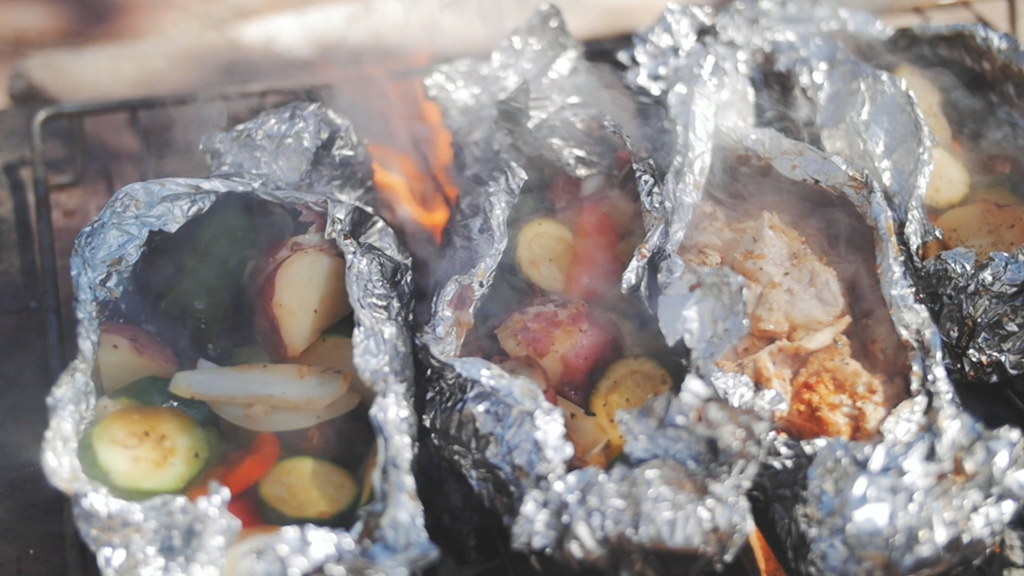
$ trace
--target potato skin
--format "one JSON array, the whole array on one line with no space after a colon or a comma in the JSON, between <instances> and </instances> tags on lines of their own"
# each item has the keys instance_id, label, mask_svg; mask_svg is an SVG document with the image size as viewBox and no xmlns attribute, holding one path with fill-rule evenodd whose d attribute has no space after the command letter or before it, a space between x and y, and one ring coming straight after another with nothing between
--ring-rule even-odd
<instances>
[{"instance_id":1,"label":"potato skin","mask_svg":"<svg viewBox=\"0 0 1024 576\"><path fill-rule=\"evenodd\" d=\"M621 356L623 346L621 333L614 321L579 301L560 299L543 299L527 305L514 313L495 331L502 349L512 358L529 357L536 361L546 372L548 381L558 394L579 405L586 405L590 392L590 377Z\"/></svg>"}]
</instances>

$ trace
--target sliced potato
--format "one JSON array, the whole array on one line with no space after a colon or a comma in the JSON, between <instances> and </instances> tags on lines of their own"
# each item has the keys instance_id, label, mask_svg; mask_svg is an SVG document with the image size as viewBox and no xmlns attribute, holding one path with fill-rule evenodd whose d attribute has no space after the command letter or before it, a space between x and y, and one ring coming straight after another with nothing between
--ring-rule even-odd
<instances>
[{"instance_id":1,"label":"sliced potato","mask_svg":"<svg viewBox=\"0 0 1024 576\"><path fill-rule=\"evenodd\" d=\"M573 462L581 466L595 465L604 468L607 464L605 451L609 443L608 435L600 424L595 416L587 414L584 409L566 399L559 396L557 400L558 405L563 411L566 426L567 438L573 443L575 451Z\"/></svg>"},{"instance_id":2,"label":"sliced potato","mask_svg":"<svg viewBox=\"0 0 1024 576\"><path fill-rule=\"evenodd\" d=\"M571 230L562 223L550 218L538 218L526 224L519 233L516 245L516 261L523 273L529 280L542 289L549 292L562 293L565 289L567 275L573 252L573 235Z\"/></svg>"},{"instance_id":3,"label":"sliced potato","mask_svg":"<svg viewBox=\"0 0 1024 576\"><path fill-rule=\"evenodd\" d=\"M311 248L294 253L288 257L271 273L262 287L256 308L256 323L259 339L272 359L279 361L296 358L328 328L352 312L345 284L345 261L334 249Z\"/></svg>"},{"instance_id":4,"label":"sliced potato","mask_svg":"<svg viewBox=\"0 0 1024 576\"><path fill-rule=\"evenodd\" d=\"M359 394L363 402L368 405L372 404L375 397L375 393L372 388L360 380L354 365L352 357L352 339L343 336L331 334L323 334L296 359L296 363L312 366L331 368L342 371L351 375L350 388Z\"/></svg>"},{"instance_id":5,"label":"sliced potato","mask_svg":"<svg viewBox=\"0 0 1024 576\"><path fill-rule=\"evenodd\" d=\"M611 365L593 390L590 400L590 407L600 425L609 437L609 458L613 458L620 453L625 441L619 430L614 416L618 410L641 407L649 397L666 392L672 387L671 376L655 361L646 357L623 358Z\"/></svg>"},{"instance_id":6,"label":"sliced potato","mask_svg":"<svg viewBox=\"0 0 1024 576\"><path fill-rule=\"evenodd\" d=\"M922 258L926 260L948 249L947 245L941 240L934 240L925 244L922 249Z\"/></svg>"},{"instance_id":7,"label":"sliced potato","mask_svg":"<svg viewBox=\"0 0 1024 576\"><path fill-rule=\"evenodd\" d=\"M109 394L144 377L155 376L170 378L178 368L178 362L173 352L162 343L155 336L136 326L114 322L101 323L96 360L96 364L99 378L105 393Z\"/></svg>"},{"instance_id":8,"label":"sliced potato","mask_svg":"<svg viewBox=\"0 0 1024 576\"><path fill-rule=\"evenodd\" d=\"M982 201L951 209L940 217L937 226L942 229L946 243L952 247L964 247L974 250L980 259L985 259L993 252L1012 252L1024 243L1024 206L1000 206L990 201Z\"/></svg>"},{"instance_id":9,"label":"sliced potato","mask_svg":"<svg viewBox=\"0 0 1024 576\"><path fill-rule=\"evenodd\" d=\"M996 186L981 188L971 191L965 199L965 202L975 202L987 200L1001 206L1011 206L1024 204L1024 201L1018 196L1005 188Z\"/></svg>"},{"instance_id":10,"label":"sliced potato","mask_svg":"<svg viewBox=\"0 0 1024 576\"><path fill-rule=\"evenodd\" d=\"M913 94L931 131L940 146L949 146L952 141L952 131L948 121L942 110L943 97L937 87L929 81L919 69L913 66L905 64L896 68L893 73L906 81L908 90Z\"/></svg>"},{"instance_id":11,"label":"sliced potato","mask_svg":"<svg viewBox=\"0 0 1024 576\"><path fill-rule=\"evenodd\" d=\"M942 147L934 147L932 151L933 161L933 169L926 193L924 203L928 208L945 209L953 207L963 201L970 191L970 176L964 164Z\"/></svg>"}]
</instances>

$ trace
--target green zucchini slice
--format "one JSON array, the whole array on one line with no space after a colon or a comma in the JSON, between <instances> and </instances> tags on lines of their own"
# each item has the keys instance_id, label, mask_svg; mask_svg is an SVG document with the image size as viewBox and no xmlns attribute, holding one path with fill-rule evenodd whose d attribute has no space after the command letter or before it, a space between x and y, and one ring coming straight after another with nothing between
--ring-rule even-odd
<instances>
[{"instance_id":1,"label":"green zucchini slice","mask_svg":"<svg viewBox=\"0 0 1024 576\"><path fill-rule=\"evenodd\" d=\"M178 492L185 488L204 468L210 456L211 444L206 431L183 412L172 408L141 406L129 406L110 414L91 429L80 442L79 453L84 472L90 477L105 484L118 496L130 499L140 499L157 494Z\"/></svg>"},{"instance_id":2,"label":"green zucchini slice","mask_svg":"<svg viewBox=\"0 0 1024 576\"><path fill-rule=\"evenodd\" d=\"M261 513L265 522L282 525L310 523L327 526L346 526L353 520L362 495L358 482L348 471L328 461L308 456L295 456L278 461L268 474L261 479L257 487Z\"/></svg>"}]
</instances>

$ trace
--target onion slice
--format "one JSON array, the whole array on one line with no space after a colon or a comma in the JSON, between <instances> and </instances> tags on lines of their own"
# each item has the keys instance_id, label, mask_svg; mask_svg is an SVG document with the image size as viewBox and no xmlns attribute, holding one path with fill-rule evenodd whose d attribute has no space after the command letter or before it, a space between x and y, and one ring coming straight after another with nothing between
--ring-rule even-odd
<instances>
[{"instance_id":1,"label":"onion slice","mask_svg":"<svg viewBox=\"0 0 1024 576\"><path fill-rule=\"evenodd\" d=\"M347 392L350 386L351 375L341 370L293 364L254 364L225 367L208 367L176 373L171 380L169 391L179 396L209 402L255 405L311 411L323 409Z\"/></svg>"},{"instance_id":2,"label":"onion slice","mask_svg":"<svg viewBox=\"0 0 1024 576\"><path fill-rule=\"evenodd\" d=\"M308 428L340 416L355 408L360 403L360 395L354 392L347 392L323 408L316 410L302 410L261 405L251 405L215 402L210 402L209 406L218 416L231 423L247 429L262 432L281 432Z\"/></svg>"}]
</instances>

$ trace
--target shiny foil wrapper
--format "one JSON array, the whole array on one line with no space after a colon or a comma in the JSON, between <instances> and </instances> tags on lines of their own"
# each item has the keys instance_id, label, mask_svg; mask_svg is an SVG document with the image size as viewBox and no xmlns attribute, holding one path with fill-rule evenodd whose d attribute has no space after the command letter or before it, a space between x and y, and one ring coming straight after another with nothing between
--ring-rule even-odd
<instances>
[{"instance_id":1,"label":"shiny foil wrapper","mask_svg":"<svg viewBox=\"0 0 1024 576\"><path fill-rule=\"evenodd\" d=\"M921 134L922 118L894 79L856 60L833 36L885 37L883 27L838 8L808 3L762 1L736 4L711 17L701 9L670 7L656 25L636 38L635 58L627 75L635 87L661 100L673 125L676 151L663 188L669 233L657 273L657 309L663 332L670 341L682 341L691 349L694 368L732 405L767 414L785 408L777 394L758 389L746 376L724 373L714 365L720 354L747 333L742 278L728 270L687 267L675 254L710 175L711 158L719 154L741 160L746 169L768 170L789 180L851 201L873 230L879 280L894 323L911 356L910 397L889 413L877 442L859 442L831 439L795 442L773 432L765 439L769 447L752 496L782 548L780 556L799 574L880 574L935 573L979 561L1007 533L1007 525L1017 512L1024 475L1024 451L1019 430L1007 427L989 431L962 410L945 370L941 338L924 305L917 301L909 260L900 244L903 233L915 225L905 216L919 210L930 167L930 136ZM769 71L785 71L798 80L788 91L803 98L766 104L765 60ZM800 142L758 125L779 127ZM931 228L923 224L916 229L923 237Z\"/></svg>"},{"instance_id":2,"label":"shiny foil wrapper","mask_svg":"<svg viewBox=\"0 0 1024 576\"><path fill-rule=\"evenodd\" d=\"M985 261L979 262L975 253L969 249L959 248L944 252L925 261L920 269L922 287L939 322L955 376L971 384L999 384L1024 373L1024 339L1019 331L1024 319L1024 249L1010 253L994 253ZM1024 117L1020 113L1024 87L1024 55L1015 39L980 25L914 28L896 31L885 44L893 54L920 67L945 70L959 82L944 91L944 111L956 135L967 147L991 154L1005 154L1019 159L1024 141ZM908 227L905 240L912 247L921 245L930 238L921 234L919 228ZM907 221L912 223L926 218L922 209L907 215Z\"/></svg>"},{"instance_id":3,"label":"shiny foil wrapper","mask_svg":"<svg viewBox=\"0 0 1024 576\"><path fill-rule=\"evenodd\" d=\"M119 191L76 240L71 265L76 301L78 355L60 377L48 397L50 421L42 447L42 465L49 482L72 498L76 526L105 574L303 574L318 571L328 574L363 573L402 574L423 567L437 557L437 550L429 540L411 468L416 449L416 417L412 408L413 364L411 342L410 262L391 228L359 206L333 198L339 179L323 190L317 167L361 157L350 130L325 147L325 119L334 122L331 129L348 124L317 105L299 104L266 113L250 123L215 138L215 171L230 165L245 176L158 180L133 184ZM192 217L205 211L221 194L232 192L254 194L268 200L326 215L326 236L335 240L346 260L347 285L356 320L353 338L353 358L359 377L378 392L369 414L376 431L379 458L372 476L377 499L362 509L355 525L348 530L292 525L270 534L255 536L233 545L242 526L227 510L230 492L214 483L211 495L192 502L183 495L163 495L132 503L113 496L105 486L84 476L77 454L79 439L93 420L98 388L92 377L99 332L99 305L118 299L130 287L132 268L142 253L148 233L159 230L173 232ZM290 152L272 160L262 156L274 152L282 138L293 146ZM365 181L352 181L350 190L365 194ZM274 127L265 134L251 128L262 125Z\"/></svg>"},{"instance_id":4,"label":"shiny foil wrapper","mask_svg":"<svg viewBox=\"0 0 1024 576\"><path fill-rule=\"evenodd\" d=\"M667 238L664 202L651 161L631 148L618 124L603 113L609 110L599 72L583 59L582 48L570 38L556 9L544 6L485 60L464 60L440 67L426 79L427 94L440 104L453 135L462 173L473 177L475 188L464 188L449 228L458 258L469 254L470 268L453 276L438 292L429 324L421 333L422 359L427 368L425 422L441 452L467 479L485 503L499 512L511 530L513 548L551 555L569 564L630 572L677 571L681 557L696 567L732 560L754 527L746 493L754 479L768 423L756 414L729 406L700 378L688 378L679 394L653 399L642 409L621 412L617 418L626 437L625 459L606 470L591 468L567 471L574 449L567 438L561 409L546 401L539 386L532 380L510 375L487 360L459 355L483 295L491 288L498 262L510 240L506 220L525 180L524 155L536 153L568 174L583 178L604 172L615 165L615 152L630 151L648 239L637 249L621 283L624 293L642 294L653 249ZM460 242L475 249L459 250Z\"/></svg>"}]
</instances>

